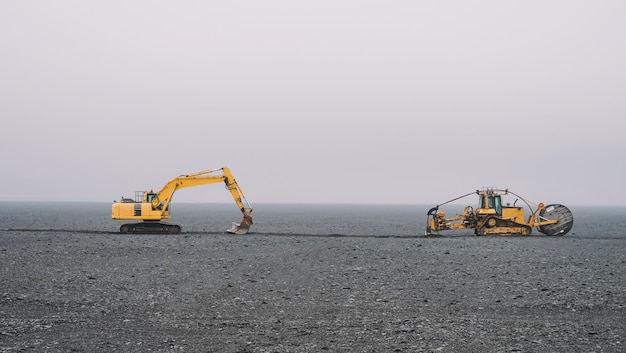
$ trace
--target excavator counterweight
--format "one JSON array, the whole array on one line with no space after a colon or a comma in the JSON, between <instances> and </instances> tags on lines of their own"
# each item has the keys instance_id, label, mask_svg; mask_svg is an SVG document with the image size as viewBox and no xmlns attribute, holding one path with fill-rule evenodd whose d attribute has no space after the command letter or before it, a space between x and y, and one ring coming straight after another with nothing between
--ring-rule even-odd
<instances>
[{"instance_id":1,"label":"excavator counterweight","mask_svg":"<svg viewBox=\"0 0 626 353\"><path fill-rule=\"evenodd\" d=\"M181 233L181 226L162 222L163 219L170 219L169 206L176 191L183 188L223 182L243 215L243 219L240 224L233 222L233 226L226 231L235 234L246 234L252 224L252 209L247 202L243 192L226 166L216 170L207 170L191 174L179 176L171 180L158 192L150 191L139 191L135 193L135 199L123 198L119 202L115 201L112 206L112 218L118 220L137 220L143 222L124 224L120 227L120 233L145 233L172 234ZM220 170L222 174L214 174Z\"/></svg>"}]
</instances>

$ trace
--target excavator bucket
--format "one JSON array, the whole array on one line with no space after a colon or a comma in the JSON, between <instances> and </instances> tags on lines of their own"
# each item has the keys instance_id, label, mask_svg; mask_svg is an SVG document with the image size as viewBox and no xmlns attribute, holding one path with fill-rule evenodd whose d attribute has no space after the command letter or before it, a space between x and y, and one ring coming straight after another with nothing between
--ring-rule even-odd
<instances>
[{"instance_id":1,"label":"excavator bucket","mask_svg":"<svg viewBox=\"0 0 626 353\"><path fill-rule=\"evenodd\" d=\"M253 224L252 219L252 215L247 213L244 213L242 222L241 223L233 222L232 221L231 228L226 231L229 233L235 234L239 235L242 235L247 234L250 227Z\"/></svg>"}]
</instances>

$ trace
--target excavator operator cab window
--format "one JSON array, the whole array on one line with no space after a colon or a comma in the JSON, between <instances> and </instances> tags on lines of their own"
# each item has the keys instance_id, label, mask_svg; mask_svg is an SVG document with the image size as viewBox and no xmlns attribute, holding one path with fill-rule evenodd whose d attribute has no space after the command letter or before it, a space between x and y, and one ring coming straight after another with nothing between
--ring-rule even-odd
<instances>
[{"instance_id":1,"label":"excavator operator cab window","mask_svg":"<svg viewBox=\"0 0 626 353\"><path fill-rule=\"evenodd\" d=\"M156 193L148 193L147 196L147 202L150 203L151 203L154 198L156 195Z\"/></svg>"}]
</instances>

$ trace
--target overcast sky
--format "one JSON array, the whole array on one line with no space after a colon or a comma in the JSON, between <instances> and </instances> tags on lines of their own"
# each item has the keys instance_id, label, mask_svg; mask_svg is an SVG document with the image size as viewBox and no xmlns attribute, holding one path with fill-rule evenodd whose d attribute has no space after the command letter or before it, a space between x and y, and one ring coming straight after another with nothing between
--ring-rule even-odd
<instances>
[{"instance_id":1,"label":"overcast sky","mask_svg":"<svg viewBox=\"0 0 626 353\"><path fill-rule=\"evenodd\" d=\"M176 175L228 166L252 203L372 203L437 204L485 186L505 187L533 201L571 205L626 205L626 127L626 1L324 1L64 1L0 1L0 201L112 201L137 190L158 189ZM219 185L180 190L174 202L232 202L229 194Z\"/></svg>"}]
</instances>

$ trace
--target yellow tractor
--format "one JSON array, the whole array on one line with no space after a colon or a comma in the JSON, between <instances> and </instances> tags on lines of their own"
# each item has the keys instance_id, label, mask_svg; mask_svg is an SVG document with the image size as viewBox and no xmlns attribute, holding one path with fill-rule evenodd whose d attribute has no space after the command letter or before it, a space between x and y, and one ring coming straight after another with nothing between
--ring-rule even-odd
<instances>
[{"instance_id":1,"label":"yellow tractor","mask_svg":"<svg viewBox=\"0 0 626 353\"><path fill-rule=\"evenodd\" d=\"M492 188L483 188L483 190L470 193L458 197L430 209L427 214L427 226L425 236L439 234L441 230L460 229L473 229L475 234L481 236L485 235L526 236L532 234L532 228L536 227L541 233L552 236L568 234L573 225L573 215L567 207L557 204L545 205L541 203L535 204L535 209L529 205L529 201L507 189L503 190ZM480 197L476 211L470 206L465 207L463 214L447 219L445 212L439 210L438 207L476 193ZM524 219L524 207L516 206L518 199L523 200L532 212L528 219ZM519 198L512 204L503 204L502 196L509 194L513 195Z\"/></svg>"}]
</instances>

